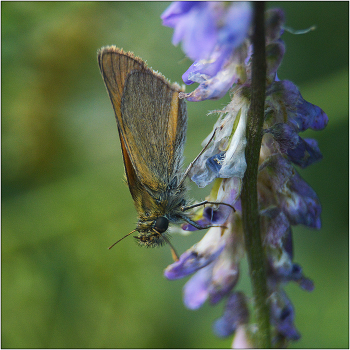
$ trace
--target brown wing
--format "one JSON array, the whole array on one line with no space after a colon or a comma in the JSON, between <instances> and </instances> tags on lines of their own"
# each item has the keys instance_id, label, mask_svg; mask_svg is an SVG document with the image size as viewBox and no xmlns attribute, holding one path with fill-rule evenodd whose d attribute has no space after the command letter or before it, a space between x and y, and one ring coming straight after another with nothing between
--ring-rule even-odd
<instances>
[{"instance_id":1,"label":"brown wing","mask_svg":"<svg viewBox=\"0 0 350 350\"><path fill-rule=\"evenodd\" d=\"M121 100L126 78L130 72L136 69L141 70L145 69L148 70L146 64L140 58L136 57L130 52L126 52L114 46L111 46L100 49L98 53L98 61L100 70L113 106L117 120L119 126L122 123L120 113Z\"/></svg>"},{"instance_id":2,"label":"brown wing","mask_svg":"<svg viewBox=\"0 0 350 350\"><path fill-rule=\"evenodd\" d=\"M187 118L185 100L178 100L178 93L182 89L176 84L171 84L159 74L148 68L146 64L139 58L130 53L114 47L107 47L100 50L98 54L99 67L115 112L122 149L125 167L129 188L139 213L150 205L154 198L149 198L149 192L163 192L180 169L187 123ZM158 197L156 193L152 197Z\"/></svg>"},{"instance_id":3,"label":"brown wing","mask_svg":"<svg viewBox=\"0 0 350 350\"><path fill-rule=\"evenodd\" d=\"M126 79L121 104L122 134L129 150L129 155L134 167L137 176L143 185L154 191L164 191L176 175L181 176L180 171L183 154L183 149L187 124L187 118L185 101L178 98L180 89L175 85L171 85L161 76L153 72L145 71L132 71Z\"/></svg>"},{"instance_id":4,"label":"brown wing","mask_svg":"<svg viewBox=\"0 0 350 350\"><path fill-rule=\"evenodd\" d=\"M155 207L157 209L157 204L155 200L148 192L144 187L137 177L129 156L122 138L119 131L122 152L124 163L127 179L128 184L130 192L134 201L134 203L140 217L144 217L146 211L153 212Z\"/></svg>"}]
</instances>

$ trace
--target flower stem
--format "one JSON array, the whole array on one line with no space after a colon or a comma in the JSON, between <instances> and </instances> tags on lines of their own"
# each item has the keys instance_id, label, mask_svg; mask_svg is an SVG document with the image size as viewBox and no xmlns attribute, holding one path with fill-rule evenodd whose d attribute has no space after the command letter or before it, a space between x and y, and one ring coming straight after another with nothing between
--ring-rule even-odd
<instances>
[{"instance_id":1,"label":"flower stem","mask_svg":"<svg viewBox=\"0 0 350 350\"><path fill-rule=\"evenodd\" d=\"M254 2L254 19L253 24L254 28L253 39L251 98L251 103L247 126L247 144L245 152L247 167L243 181L243 185L241 197L242 203L242 213L246 251L247 251L254 303L255 320L258 328L254 345L258 348L271 348L269 307L267 297L265 257L260 232L260 226L258 206L257 185L258 166L260 150L262 138L262 132L264 117L264 111L266 79L265 41L264 18L264 2Z\"/></svg>"}]
</instances>

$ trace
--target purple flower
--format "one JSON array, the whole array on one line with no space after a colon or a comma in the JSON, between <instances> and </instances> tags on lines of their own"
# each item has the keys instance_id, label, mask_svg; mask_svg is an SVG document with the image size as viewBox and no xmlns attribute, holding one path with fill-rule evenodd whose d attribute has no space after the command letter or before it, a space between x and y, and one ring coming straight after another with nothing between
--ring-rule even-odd
<instances>
[{"instance_id":1,"label":"purple flower","mask_svg":"<svg viewBox=\"0 0 350 350\"><path fill-rule=\"evenodd\" d=\"M162 14L163 24L174 28L173 44L181 42L184 51L194 62L183 75L183 81L189 85L195 82L200 84L193 92L180 94L180 98L185 98L189 101L198 101L221 98L231 89L231 102L219 112L219 117L210 134L202 143L205 150L191 168L189 176L200 188L213 183L212 190L206 200L219 204L196 208L191 217L201 226L212 226L200 241L181 255L180 259L166 268L165 275L170 280L192 275L183 288L183 302L189 309L198 309L207 301L214 305L226 297L226 304L223 314L213 325L214 332L222 338L237 332L233 345L245 344L249 346L254 326L249 324L248 300L243 293L234 291L239 277L239 266L245 250L244 245L240 196L246 168L245 149L247 141L246 132L251 92L252 55L251 30L252 11L249 2L175 2ZM265 115L257 181L258 199L260 214L260 230L266 257L267 277L271 322L274 326L274 340L283 343L290 340L298 340L300 336L294 325L294 308L283 289L285 284L295 281L303 290L311 291L315 288L312 280L304 276L300 265L293 261L293 245L292 226L300 224L317 229L321 227L321 205L316 193L302 178L295 169L294 165L304 168L323 158L316 140L301 137L300 133L308 129L321 130L328 124L328 118L322 109L304 100L297 87L290 81L278 79L277 73L285 53L285 45L281 38L285 19L281 9L272 9L265 13L266 43L266 88ZM183 224L182 229L189 231L196 230L191 224ZM235 207L235 213L225 203Z\"/></svg>"},{"instance_id":2,"label":"purple flower","mask_svg":"<svg viewBox=\"0 0 350 350\"><path fill-rule=\"evenodd\" d=\"M176 45L182 40L183 49L187 56L193 60L209 59L214 49L217 45L222 46L226 46L233 49L241 44L245 38L250 25L251 17L251 8L248 2L231 3L228 10L223 2L174 2L167 8L161 16L164 25L174 28L173 44Z\"/></svg>"},{"instance_id":3,"label":"purple flower","mask_svg":"<svg viewBox=\"0 0 350 350\"><path fill-rule=\"evenodd\" d=\"M180 2L174 2L165 10L161 16L164 25L174 28L173 44L176 45L181 41L184 52L193 60L195 60L199 57L207 58L212 51L218 40L218 29L216 23L222 15L223 8L222 3L208 2Z\"/></svg>"},{"instance_id":4,"label":"purple flower","mask_svg":"<svg viewBox=\"0 0 350 350\"><path fill-rule=\"evenodd\" d=\"M183 50L189 58L195 61L183 76L183 80L186 84L199 83L200 85L193 93L182 95L190 101L197 101L220 98L228 91L235 82L244 79L240 72L239 65L246 59L246 49L236 51L244 42L248 36L252 15L252 10L249 2L233 2L228 5L222 2L198 2L194 3L174 2L162 15L163 24L174 28L173 44L177 45L181 40Z\"/></svg>"},{"instance_id":5,"label":"purple flower","mask_svg":"<svg viewBox=\"0 0 350 350\"><path fill-rule=\"evenodd\" d=\"M267 94L267 108L269 112L269 120L267 121L271 126L276 123L283 123L288 120L287 124L292 126L296 132L301 132L310 128L313 130L321 130L328 124L328 118L322 109L304 100L297 87L292 82L285 80L281 81L277 81L268 87Z\"/></svg>"},{"instance_id":6,"label":"purple flower","mask_svg":"<svg viewBox=\"0 0 350 350\"><path fill-rule=\"evenodd\" d=\"M191 309L198 309L208 299L213 304L219 302L224 296L228 295L237 282L239 274L239 263L243 255L243 240L240 217L232 213L225 223L226 229L221 227L211 227L201 241L181 255L180 259L167 267L164 274L167 279L177 279L188 275L194 273L184 287L184 304ZM234 236L231 232L235 232Z\"/></svg>"},{"instance_id":7,"label":"purple flower","mask_svg":"<svg viewBox=\"0 0 350 350\"><path fill-rule=\"evenodd\" d=\"M302 224L314 228L321 228L321 222L320 218L321 210L321 205L315 192L300 176L287 160L283 157L279 155L275 155L268 158L260 168L259 179L259 189L260 200L266 208L274 204L281 209L288 219L291 225Z\"/></svg>"},{"instance_id":8,"label":"purple flower","mask_svg":"<svg viewBox=\"0 0 350 350\"><path fill-rule=\"evenodd\" d=\"M222 238L221 233L222 229L219 227L215 227L210 229L200 242L182 254L179 260L175 262L171 265L166 268L165 273L165 277L171 280L176 279L182 278L197 271L202 268L206 266L216 259L220 254L223 250L225 246L225 242Z\"/></svg>"}]
</instances>

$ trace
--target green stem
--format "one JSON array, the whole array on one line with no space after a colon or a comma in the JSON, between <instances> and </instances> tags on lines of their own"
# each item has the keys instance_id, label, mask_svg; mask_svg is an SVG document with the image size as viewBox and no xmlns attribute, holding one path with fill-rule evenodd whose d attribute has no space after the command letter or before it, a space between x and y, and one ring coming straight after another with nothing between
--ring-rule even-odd
<instances>
[{"instance_id":1,"label":"green stem","mask_svg":"<svg viewBox=\"0 0 350 350\"><path fill-rule=\"evenodd\" d=\"M254 345L258 348L271 348L269 307L267 299L266 271L265 262L266 261L261 239L257 190L257 181L259 157L262 138L262 132L264 117L264 105L265 99L266 77L265 42L264 17L264 2L254 2L254 18L253 23L254 27L253 40L252 71L251 94L251 104L248 116L247 129L247 146L245 152L247 167L243 181L242 196L242 212L245 242L249 265L254 303L255 320L258 328Z\"/></svg>"}]
</instances>

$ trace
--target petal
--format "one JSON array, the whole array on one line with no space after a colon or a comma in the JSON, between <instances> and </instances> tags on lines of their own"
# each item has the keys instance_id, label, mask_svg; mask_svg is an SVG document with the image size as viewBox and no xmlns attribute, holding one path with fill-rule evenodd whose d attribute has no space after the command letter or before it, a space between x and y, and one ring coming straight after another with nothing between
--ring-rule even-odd
<instances>
[{"instance_id":1,"label":"petal","mask_svg":"<svg viewBox=\"0 0 350 350\"><path fill-rule=\"evenodd\" d=\"M233 213L232 216L228 219L226 224L228 228L225 231L223 238L225 241L225 248L218 258L213 263L213 269L211 283L209 290L210 303L215 304L218 302L232 290L238 281L239 275L239 268L241 260L244 255L244 241L242 227L241 217Z\"/></svg>"},{"instance_id":2,"label":"petal","mask_svg":"<svg viewBox=\"0 0 350 350\"><path fill-rule=\"evenodd\" d=\"M222 65L221 63L225 55L220 59L211 64L212 65L205 70L212 71L219 70L216 75L211 77L202 72L203 71L194 73L187 72L183 75L183 79L186 84L197 82L201 84L194 90L190 93L182 93L181 96L191 102L198 102L210 99L218 99L224 96L232 86L240 77L237 73L237 64L234 62L227 64L224 69L220 69Z\"/></svg>"},{"instance_id":3,"label":"petal","mask_svg":"<svg viewBox=\"0 0 350 350\"><path fill-rule=\"evenodd\" d=\"M280 197L282 207L292 225L302 224L313 228L320 229L321 227L321 221L320 217L321 213L321 206L316 193L301 177L296 171L294 175L290 180L284 195Z\"/></svg>"},{"instance_id":4,"label":"petal","mask_svg":"<svg viewBox=\"0 0 350 350\"><path fill-rule=\"evenodd\" d=\"M302 139L298 134L296 129L290 125L283 123L276 123L271 127L265 130L265 133L271 133L278 144L281 152L287 154L290 160L301 167L304 168L308 166L321 159L322 159L322 155L318 147L317 141L313 139Z\"/></svg>"},{"instance_id":5,"label":"petal","mask_svg":"<svg viewBox=\"0 0 350 350\"><path fill-rule=\"evenodd\" d=\"M271 321L276 327L279 333L289 340L296 340L300 339L300 336L294 325L294 309L292 304L285 293L281 288L279 291L274 293L270 298L271 316Z\"/></svg>"},{"instance_id":6,"label":"petal","mask_svg":"<svg viewBox=\"0 0 350 350\"><path fill-rule=\"evenodd\" d=\"M285 80L282 81L276 81L268 88L267 93L268 98L267 107L274 112L276 122L284 122L288 121L298 132L304 131L309 128L316 130L321 130L328 124L328 118L321 108L304 100L297 87L292 82Z\"/></svg>"},{"instance_id":7,"label":"petal","mask_svg":"<svg viewBox=\"0 0 350 350\"><path fill-rule=\"evenodd\" d=\"M213 129L215 133L214 138L200 157L196 162L193 167L190 174L192 180L200 187L204 187L217 178L229 178L234 177L243 178L246 169L245 154L246 137L245 133L246 129L247 114L249 106L249 103L243 95L241 90L237 90L230 104L225 109ZM204 147L207 143L212 137L212 132L202 144ZM218 166L213 166L214 162Z\"/></svg>"},{"instance_id":8,"label":"petal","mask_svg":"<svg viewBox=\"0 0 350 350\"><path fill-rule=\"evenodd\" d=\"M162 13L161 18L164 26L175 27L177 23L181 20L181 17L185 15L190 11L193 6L198 6L198 3L189 1L181 2L183 1L176 1L171 3L167 9Z\"/></svg>"},{"instance_id":9,"label":"petal","mask_svg":"<svg viewBox=\"0 0 350 350\"><path fill-rule=\"evenodd\" d=\"M227 301L224 311L223 316L216 320L213 325L213 329L215 334L220 337L225 337L229 336L234 333L238 326L248 323L249 319L249 312L246 301L245 295L241 292L236 292L231 294Z\"/></svg>"},{"instance_id":10,"label":"petal","mask_svg":"<svg viewBox=\"0 0 350 350\"><path fill-rule=\"evenodd\" d=\"M213 264L214 265L211 283L209 287L209 291L210 301L212 305L217 303L232 290L238 281L239 275L239 261L237 264L237 259L233 259L232 252L228 252L224 250L224 251Z\"/></svg>"},{"instance_id":11,"label":"petal","mask_svg":"<svg viewBox=\"0 0 350 350\"><path fill-rule=\"evenodd\" d=\"M197 271L203 267L207 266L209 264L220 255L225 246L225 242L222 238L221 234L222 228L218 227L211 227L202 239L202 240L189 249L184 253L180 256L179 260L170 265L165 269L164 274L166 278L171 280L176 279L182 278Z\"/></svg>"},{"instance_id":12,"label":"petal","mask_svg":"<svg viewBox=\"0 0 350 350\"><path fill-rule=\"evenodd\" d=\"M310 292L313 291L314 287L312 280L307 278L303 275L301 266L292 262L291 258L287 251L279 249L268 249L268 281L270 288L274 289L278 285L282 283L284 284L288 282L293 281L297 283L303 289Z\"/></svg>"},{"instance_id":13,"label":"petal","mask_svg":"<svg viewBox=\"0 0 350 350\"><path fill-rule=\"evenodd\" d=\"M284 193L287 184L294 174L295 171L292 165L281 155L277 154L278 155L273 155L268 158L259 166L258 182L261 188L262 184L263 185L271 189L275 192L280 193Z\"/></svg>"},{"instance_id":14,"label":"petal","mask_svg":"<svg viewBox=\"0 0 350 350\"><path fill-rule=\"evenodd\" d=\"M276 123L271 127L263 131L266 133L270 133L272 134L275 141L277 141L279 148L282 153L287 153L288 149L294 148L297 147L299 140L299 136L295 128L285 123Z\"/></svg>"},{"instance_id":15,"label":"petal","mask_svg":"<svg viewBox=\"0 0 350 350\"><path fill-rule=\"evenodd\" d=\"M183 297L184 303L187 308L195 310L201 307L208 297L209 293L208 290L210 285L211 279L212 269L212 265L209 265L196 272L196 274L190 278L188 282L184 286L183 293Z\"/></svg>"},{"instance_id":16,"label":"petal","mask_svg":"<svg viewBox=\"0 0 350 350\"><path fill-rule=\"evenodd\" d=\"M187 56L193 60L202 59L206 59L211 53L218 40L217 18L222 17L222 4L213 2L174 2L166 9L161 16L164 25L174 27L173 44L176 45L182 40L182 47Z\"/></svg>"},{"instance_id":17,"label":"petal","mask_svg":"<svg viewBox=\"0 0 350 350\"><path fill-rule=\"evenodd\" d=\"M247 37L249 28L250 28L252 17L252 7L250 2L243 2L232 2L231 5L226 13L225 24L221 29L219 39L219 44L225 45L229 45L233 49L241 45L241 44L245 39Z\"/></svg>"},{"instance_id":18,"label":"petal","mask_svg":"<svg viewBox=\"0 0 350 350\"><path fill-rule=\"evenodd\" d=\"M224 65L225 61L230 58L232 50L226 47L216 47L212 52L208 59L202 59L196 60L182 76L183 81L187 84L192 84L193 82L200 83L198 84L204 83L218 74ZM225 70L229 72L229 68ZM235 73L234 71L232 75Z\"/></svg>"},{"instance_id":19,"label":"petal","mask_svg":"<svg viewBox=\"0 0 350 350\"><path fill-rule=\"evenodd\" d=\"M289 232L290 224L288 219L284 212L277 207L270 207L260 212L261 218L261 224L262 232L264 232L264 245L268 245L277 248L283 246L283 242L285 238Z\"/></svg>"},{"instance_id":20,"label":"petal","mask_svg":"<svg viewBox=\"0 0 350 350\"><path fill-rule=\"evenodd\" d=\"M295 148L288 149L287 152L288 156L292 162L298 165L302 168L304 168L322 159L322 155L319 149L317 141L313 139L302 139L300 136L298 139L298 143Z\"/></svg>"},{"instance_id":21,"label":"petal","mask_svg":"<svg viewBox=\"0 0 350 350\"><path fill-rule=\"evenodd\" d=\"M182 41L182 46L183 50L190 59L195 60L208 58L216 45L218 36L216 24L216 14L211 3L204 2L201 6L196 6L191 9L191 17L186 19L188 27Z\"/></svg>"}]
</instances>

